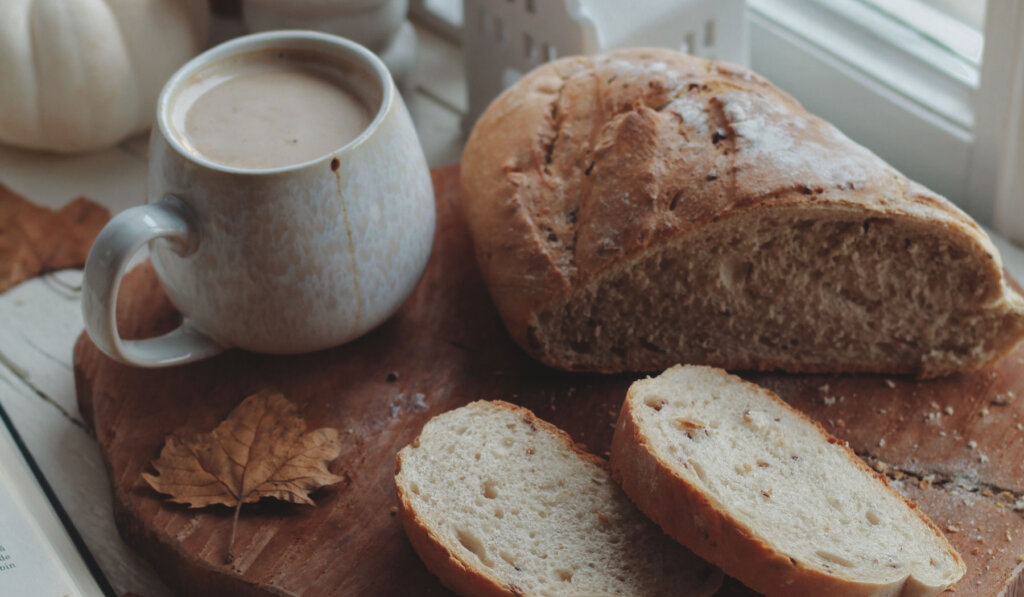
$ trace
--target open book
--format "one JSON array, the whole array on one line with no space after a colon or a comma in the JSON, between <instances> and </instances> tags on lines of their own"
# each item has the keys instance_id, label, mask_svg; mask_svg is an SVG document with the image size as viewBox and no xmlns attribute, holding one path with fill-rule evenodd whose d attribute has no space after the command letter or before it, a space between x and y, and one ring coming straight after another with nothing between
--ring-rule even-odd
<instances>
[{"instance_id":1,"label":"open book","mask_svg":"<svg viewBox=\"0 0 1024 597\"><path fill-rule=\"evenodd\" d=\"M21 443L9 419L0 406L0 597L110 597L113 593L58 502Z\"/></svg>"}]
</instances>

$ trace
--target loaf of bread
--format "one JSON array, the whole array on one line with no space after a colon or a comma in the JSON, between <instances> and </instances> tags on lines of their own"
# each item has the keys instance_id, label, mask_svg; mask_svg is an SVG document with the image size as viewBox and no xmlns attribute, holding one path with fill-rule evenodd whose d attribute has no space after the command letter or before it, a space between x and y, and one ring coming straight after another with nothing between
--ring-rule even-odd
<instances>
[{"instance_id":1,"label":"loaf of bread","mask_svg":"<svg viewBox=\"0 0 1024 597\"><path fill-rule=\"evenodd\" d=\"M929 377L972 368L1009 351L1024 336L1024 302L1004 278L999 254L983 231L953 204L907 178L750 70L660 49L633 49L553 61L531 72L494 101L474 126L463 155L461 186L464 205L484 279L511 336L536 359L557 368L606 372L659 370L679 362L715 365L733 369L900 373Z\"/></svg>"},{"instance_id":2,"label":"loaf of bread","mask_svg":"<svg viewBox=\"0 0 1024 597\"><path fill-rule=\"evenodd\" d=\"M578 449L566 434L537 418L528 410L503 402L477 402L433 418L414 442L399 453L396 480L402 521L412 544L428 568L449 588L466 597L578 596L617 595L636 597L705 597L713 594L721 584L721 573L673 541L635 509L610 476L605 462Z\"/></svg>"},{"instance_id":3,"label":"loaf of bread","mask_svg":"<svg viewBox=\"0 0 1024 597\"><path fill-rule=\"evenodd\" d=\"M717 369L697 366L676 367L655 378L638 381L630 387L614 433L611 457L613 474L633 501L671 536L749 587L770 597L856 597L881 596L924 597L938 594L956 582L965 572L964 562L935 525L862 462L845 444L827 434L822 428L766 390Z\"/></svg>"}]
</instances>

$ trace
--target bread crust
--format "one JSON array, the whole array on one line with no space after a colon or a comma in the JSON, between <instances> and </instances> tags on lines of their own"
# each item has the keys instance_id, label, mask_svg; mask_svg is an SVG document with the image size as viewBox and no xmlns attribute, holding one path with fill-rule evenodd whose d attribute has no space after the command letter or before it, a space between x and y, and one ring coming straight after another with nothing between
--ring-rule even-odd
<instances>
[{"instance_id":1,"label":"bread crust","mask_svg":"<svg viewBox=\"0 0 1024 597\"><path fill-rule=\"evenodd\" d=\"M749 70L664 49L616 50L599 56L566 58L542 65L496 99L479 119L467 142L462 159L462 199L482 274L511 337L537 360L561 369L580 369L579 363L544 348L537 338L542 312L614 269L630 266L643 256L710 224L753 210L808 206L860 211L865 218L894 218L928 222L939 235L959 235L991 258L982 267L1004 294L1004 308L1018 312L1017 340L1024 329L1024 301L1005 284L998 252L977 224L947 200L913 182L803 108L795 100ZM771 146L741 145L741 127L759 119L791 128L800 159L792 163L771 159ZM760 369L856 371L839 363L824 367L735 362L714 365ZM882 364L857 370L937 376L966 366L936 363L928 370L895 370ZM629 366L610 357L607 367L584 367L604 373L661 368ZM1004 343L997 352L1004 354L1017 343ZM821 150L824 156L802 155Z\"/></svg>"},{"instance_id":2,"label":"bread crust","mask_svg":"<svg viewBox=\"0 0 1024 597\"><path fill-rule=\"evenodd\" d=\"M479 565L463 560L445 546L444 542L430 529L430 524L419 517L401 479L403 459L409 447L400 451L396 457L396 467L395 482L398 500L398 514L411 544L426 566L447 588L466 597L522 597L525 593L514 585L506 585L493 574ZM539 418L530 410L504 401L486 401L499 408L513 413L541 431L552 435L583 460L608 471L610 465L604 460L580 448L566 432ZM707 597L714 594L721 585L723 576L712 568L713 572L702 586L685 597Z\"/></svg>"},{"instance_id":3,"label":"bread crust","mask_svg":"<svg viewBox=\"0 0 1024 597\"><path fill-rule=\"evenodd\" d=\"M634 407L640 404L631 387L621 409L612 442L610 464L613 476L633 502L667 533L699 556L718 566L723 572L768 597L876 597L881 595L903 597L931 597L945 590L946 586L927 586L910 576L897 582L876 584L845 580L810 566L776 550L771 544L725 510L715 506L711 499L674 470L673 466L657 456L639 426ZM966 570L963 560L938 528L911 502L894 490L884 476L872 470L845 443L833 437L818 423L810 419L768 390L719 370L720 375L740 380L782 407L814 425L824 441L838 445L845 451L849 461L884 484L887 490L906 504L946 546L959 568L958 579Z\"/></svg>"}]
</instances>

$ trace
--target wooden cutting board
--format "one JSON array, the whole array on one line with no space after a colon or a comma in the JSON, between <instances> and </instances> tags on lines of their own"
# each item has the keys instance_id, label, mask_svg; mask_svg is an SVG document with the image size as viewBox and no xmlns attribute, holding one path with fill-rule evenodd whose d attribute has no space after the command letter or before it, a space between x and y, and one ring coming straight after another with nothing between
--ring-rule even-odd
<instances>
[{"instance_id":1,"label":"wooden cutting board","mask_svg":"<svg viewBox=\"0 0 1024 597\"><path fill-rule=\"evenodd\" d=\"M419 288L394 318L362 339L337 349L293 357L266 356L234 351L200 363L163 370L129 368L107 359L83 334L74 351L79 408L93 426L110 474L116 520L124 539L145 556L180 595L423 596L450 595L417 560L395 516L394 457L430 417L476 399L501 399L527 406L599 454L607 451L619 405L633 376L603 376L555 372L533 362L508 339L479 276L459 204L456 166L434 171L439 229L431 262ZM957 596L1024 596L1024 350L1023 346L1003 360L977 373L924 382L893 377L759 374L746 376L767 386L844 440L912 499L944 530L965 558L969 570L954 592ZM312 427L329 426L341 429L345 451L331 469L347 481L316 493L316 507L263 503L243 508L232 565L224 564L232 511L218 507L194 512L165 502L140 479L169 433L211 430L242 398L263 388L277 388L297 404ZM129 275L122 286L118 317L122 331L129 337L147 337L173 327L178 319L148 264ZM720 595L753 595L733 580Z\"/></svg>"}]
</instances>

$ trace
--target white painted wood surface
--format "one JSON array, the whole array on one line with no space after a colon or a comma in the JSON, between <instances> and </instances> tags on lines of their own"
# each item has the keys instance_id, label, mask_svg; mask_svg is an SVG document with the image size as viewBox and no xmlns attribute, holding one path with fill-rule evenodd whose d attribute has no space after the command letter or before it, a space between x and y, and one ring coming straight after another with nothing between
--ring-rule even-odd
<instances>
[{"instance_id":1,"label":"white painted wood surface","mask_svg":"<svg viewBox=\"0 0 1024 597\"><path fill-rule=\"evenodd\" d=\"M168 597L172 595L147 564L120 540L113 521L108 478L96 443L82 421L76 403L71 361L73 344L83 329L79 298L81 271L68 270L29 280L0 295L0 403L10 415L37 462L119 596L129 591L145 597ZM21 151L0 146L0 182L39 204L55 208L82 194L108 206L114 213L145 201L148 135L130 139L112 149L79 156L60 156ZM460 50L426 30L419 29L420 48L416 96L407 99L430 165L434 167L458 162L462 147L460 120L465 103Z\"/></svg>"},{"instance_id":2,"label":"white painted wood surface","mask_svg":"<svg viewBox=\"0 0 1024 597\"><path fill-rule=\"evenodd\" d=\"M80 271L68 270L29 280L0 295L0 400L119 596L129 591L147 597L163 597L171 595L145 561L128 549L119 538L113 522L107 476L97 446L81 419L76 404L71 363L72 347L82 329L79 299ZM86 195L110 207L115 212L143 202L146 183L146 137L142 136L101 152L78 156L59 156L24 152L0 146L0 182L38 203L57 208L78 195ZM461 151L460 117L466 106L461 52L455 47L421 28L417 95L408 99L431 167L457 162ZM994 236L1007 267L1018 280L1024 280L1024 250Z\"/></svg>"}]
</instances>

